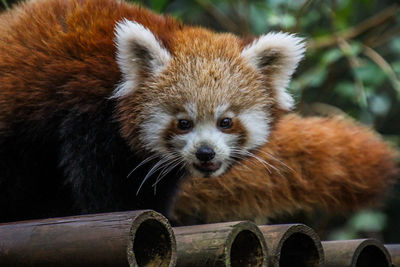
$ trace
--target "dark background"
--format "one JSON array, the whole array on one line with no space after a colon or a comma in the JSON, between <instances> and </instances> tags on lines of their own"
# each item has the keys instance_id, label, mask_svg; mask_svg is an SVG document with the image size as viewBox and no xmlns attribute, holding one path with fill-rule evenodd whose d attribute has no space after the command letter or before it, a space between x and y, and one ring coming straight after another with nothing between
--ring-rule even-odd
<instances>
[{"instance_id":1,"label":"dark background","mask_svg":"<svg viewBox=\"0 0 400 267\"><path fill-rule=\"evenodd\" d=\"M297 102L297 112L306 115L317 115L346 114L365 124L374 128L400 151L400 5L398 1L380 0L299 0L295 1L285 0L256 0L248 1L226 0L149 0L147 1L135 1L158 12L170 14L188 24L201 25L222 32L232 32L241 36L256 35L272 31L281 31L297 33L307 39L308 47L306 56L289 87ZM400 184L394 189L383 207L360 211L348 217L332 215L323 218L320 214L305 215L303 219L317 229L324 239L346 239L372 236L383 240L387 243L394 242L400 243ZM0 0L0 11L9 8L17 1Z\"/></svg>"}]
</instances>

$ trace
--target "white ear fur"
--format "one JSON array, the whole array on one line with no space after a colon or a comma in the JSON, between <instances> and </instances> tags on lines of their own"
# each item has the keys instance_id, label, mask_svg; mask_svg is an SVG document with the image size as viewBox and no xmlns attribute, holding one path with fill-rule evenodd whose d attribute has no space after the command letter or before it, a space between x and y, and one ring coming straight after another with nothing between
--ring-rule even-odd
<instances>
[{"instance_id":1,"label":"white ear fur","mask_svg":"<svg viewBox=\"0 0 400 267\"><path fill-rule=\"evenodd\" d=\"M241 54L254 68L269 75L268 79L272 79L272 84L276 91L276 95L279 107L285 110L289 110L294 106L294 101L290 94L286 90L292 75L302 57L303 57L305 50L305 44L302 39L292 34L279 32L277 33L270 33L261 36L252 43L244 48Z\"/></svg>"},{"instance_id":2,"label":"white ear fur","mask_svg":"<svg viewBox=\"0 0 400 267\"><path fill-rule=\"evenodd\" d=\"M162 47L159 41L150 30L146 28L141 24L124 19L115 26L115 41L117 48L117 54L116 59L123 76L123 81L114 91L113 97L122 97L134 91L135 87L140 81L139 81L141 74L156 75L160 73L168 64L171 58L169 51Z\"/></svg>"}]
</instances>

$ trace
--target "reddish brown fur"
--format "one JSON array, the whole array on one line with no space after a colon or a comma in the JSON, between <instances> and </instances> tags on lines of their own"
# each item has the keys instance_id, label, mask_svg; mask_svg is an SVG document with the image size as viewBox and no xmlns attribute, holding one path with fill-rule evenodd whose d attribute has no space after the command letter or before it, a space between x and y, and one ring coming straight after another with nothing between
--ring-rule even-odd
<instances>
[{"instance_id":1,"label":"reddish brown fur","mask_svg":"<svg viewBox=\"0 0 400 267\"><path fill-rule=\"evenodd\" d=\"M120 79L120 73L115 60L116 48L113 40L115 23L125 18L135 20L151 30L163 43L169 48L171 32L181 29L182 25L171 18L157 15L147 10L122 2L103 0L80 1L48 0L39 0L24 4L0 16L0 37L0 70L7 70L7 74L0 75L1 92L0 97L0 121L9 123L0 126L0 130L5 130L12 124L24 119L39 120L49 111L66 109L77 104L82 109L96 109L96 103L102 103L102 99L109 97ZM82 84L86 85L86 90L82 90ZM30 25L28 32L25 25Z\"/></svg>"},{"instance_id":2,"label":"reddish brown fur","mask_svg":"<svg viewBox=\"0 0 400 267\"><path fill-rule=\"evenodd\" d=\"M183 224L194 221L211 222L244 219L249 219L263 221L280 216L306 210L323 209L328 212L346 212L376 203L392 183L397 172L395 161L396 153L372 131L348 119L336 118L304 118L294 115L287 115L279 122L268 143L260 149L258 156L267 161L268 167L253 159L248 159L237 165L229 172L217 179L194 179L185 183L175 206L174 219Z\"/></svg>"}]
</instances>

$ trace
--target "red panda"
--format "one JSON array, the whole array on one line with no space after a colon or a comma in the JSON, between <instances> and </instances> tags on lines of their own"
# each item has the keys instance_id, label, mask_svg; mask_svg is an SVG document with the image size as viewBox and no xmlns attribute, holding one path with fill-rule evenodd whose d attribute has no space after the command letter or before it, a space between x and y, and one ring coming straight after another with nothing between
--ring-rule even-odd
<instances>
[{"instance_id":1,"label":"red panda","mask_svg":"<svg viewBox=\"0 0 400 267\"><path fill-rule=\"evenodd\" d=\"M158 15L140 7L115 0L39 0L28 2L0 15L0 157L0 221L4 221L97 212L150 208L171 216L171 205L184 178L197 176L205 185L209 182L215 198L224 192L217 188L228 189L242 177L243 186L251 188L252 182L239 168L253 168L253 161L244 159L259 150L274 154L287 168L265 160L271 165L271 186L263 188L262 179L259 186L260 197L264 196L264 190L274 191L271 213L297 208L294 191L312 191L311 184L296 172L308 157L300 157L306 151L299 148L299 154L284 153L283 147L294 148L305 137L295 129L283 130L296 124L286 117L275 127L282 115L293 107L293 98L285 91L292 74L304 54L305 46L301 38L285 33L270 33L251 40L245 40L228 33L219 34L203 28L186 26L167 16ZM207 190L191 191L185 186L183 194L188 193L188 202L197 205L207 194ZM390 151L383 149L388 154L371 151L378 162L390 161ZM309 137L309 147L314 142L316 155L326 148L317 146L322 139ZM287 183L298 184L298 188L286 187L287 199L274 189L281 190ZM309 128L309 132L324 132L323 126L316 123ZM237 196L240 210L252 203ZM205 221L227 219L220 215L210 217L204 212ZM341 133L335 131L325 137L334 142ZM260 179L264 167L258 166L252 173ZM352 160L353 148L349 145L347 157L349 165ZM303 204L309 208L316 200L311 198ZM326 187L327 194L334 194L334 188ZM280 171L279 177L273 176L275 169ZM316 175L313 179L325 179Z\"/></svg>"},{"instance_id":2,"label":"red panda","mask_svg":"<svg viewBox=\"0 0 400 267\"><path fill-rule=\"evenodd\" d=\"M267 142L269 134L277 118L292 107L294 101L286 91L289 80L304 52L304 43L301 38L285 33L270 33L248 42L228 33L219 34L206 29L186 26L169 17L155 14L143 8L115 0L36 0L22 4L0 15L0 174L0 221L132 209L151 208L168 215L171 202L183 176L217 177L226 172L236 161Z\"/></svg>"},{"instance_id":3,"label":"red panda","mask_svg":"<svg viewBox=\"0 0 400 267\"><path fill-rule=\"evenodd\" d=\"M184 224L207 223L243 219L253 220L259 223L264 223L301 212L311 213L317 211L324 211L329 214L344 214L367 206L379 204L399 174L396 164L397 153L374 132L348 118L340 117L314 117L304 118L292 114L285 116L278 122L267 143L255 152L253 157L242 161L218 179L207 179L195 178L185 182L174 205L171 217L176 224Z\"/></svg>"}]
</instances>

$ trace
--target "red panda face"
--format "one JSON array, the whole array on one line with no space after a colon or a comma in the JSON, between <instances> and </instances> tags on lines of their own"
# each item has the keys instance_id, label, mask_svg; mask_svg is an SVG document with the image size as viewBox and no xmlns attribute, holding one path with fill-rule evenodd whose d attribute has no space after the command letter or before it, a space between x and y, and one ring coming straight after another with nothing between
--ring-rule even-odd
<instances>
[{"instance_id":1,"label":"red panda face","mask_svg":"<svg viewBox=\"0 0 400 267\"><path fill-rule=\"evenodd\" d=\"M150 88L140 88L136 93L150 95L151 102L143 112L148 113L142 117L152 118L142 122L140 126L142 140L147 148L164 155L168 154L173 155L180 159L193 174L199 176L217 176L225 172L236 159L244 157L252 150L265 143L269 134L270 123L272 119L269 109L272 104L272 98L265 91L255 72L238 59L191 57L185 54L181 54L172 59L168 67L152 83Z\"/></svg>"},{"instance_id":2,"label":"red panda face","mask_svg":"<svg viewBox=\"0 0 400 267\"><path fill-rule=\"evenodd\" d=\"M271 124L274 119L273 108L290 109L292 100L285 90L289 79L303 51L303 46L298 38L284 34L267 35L244 48L240 46L240 40L231 34L216 34L206 30L190 28L181 31L172 36L171 46L168 51L148 29L134 22L124 21L117 26L116 39L118 50L117 60L121 69L124 79L113 95L121 100L121 115L122 133L134 149L142 148L160 158L159 167L167 169L182 165L195 176L218 176L223 174L236 160L253 155L252 151L267 142Z\"/></svg>"}]
</instances>

